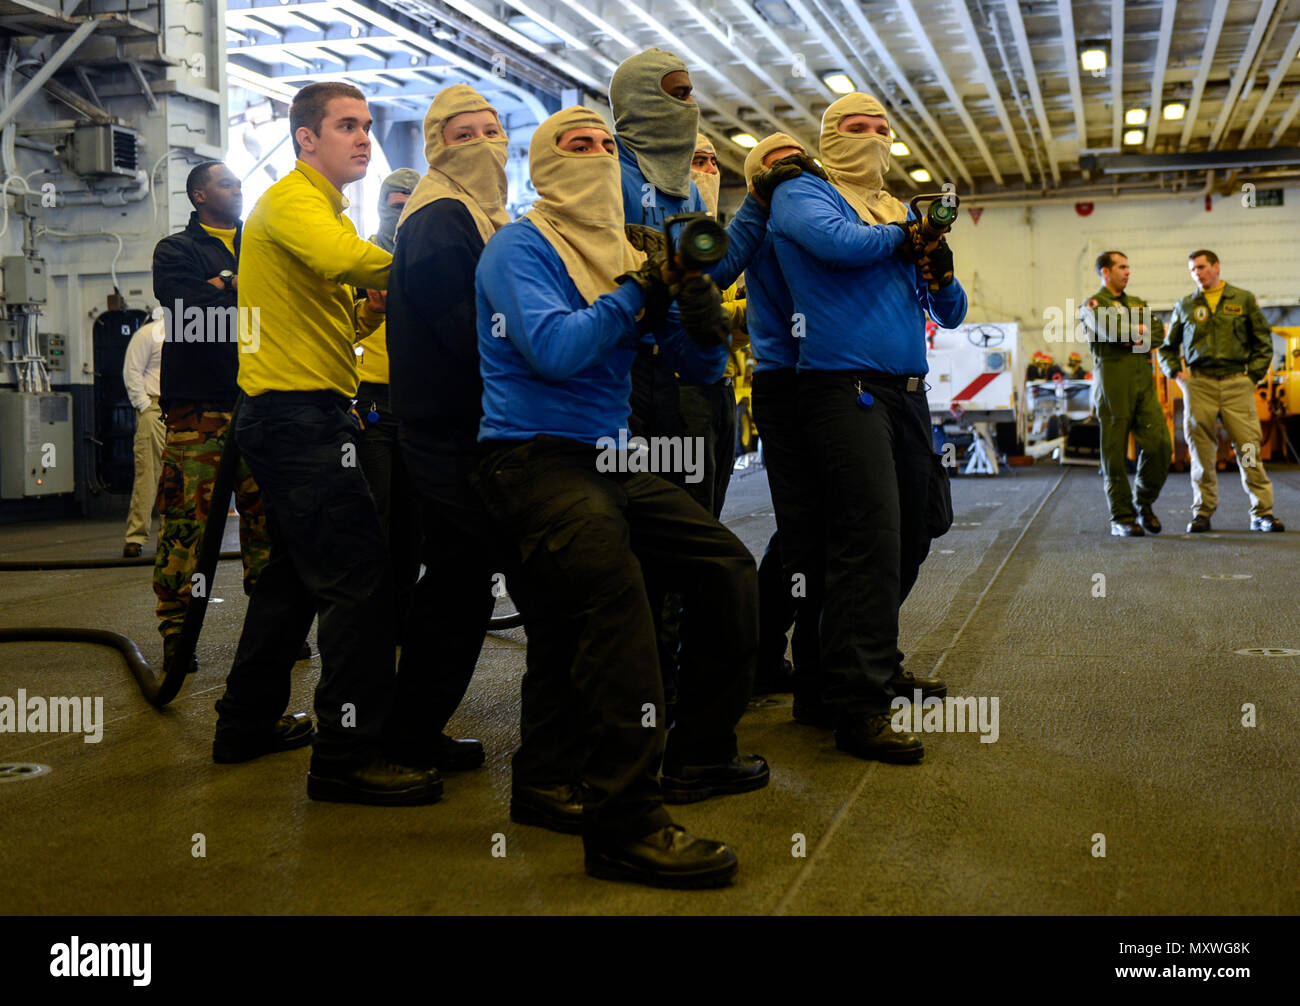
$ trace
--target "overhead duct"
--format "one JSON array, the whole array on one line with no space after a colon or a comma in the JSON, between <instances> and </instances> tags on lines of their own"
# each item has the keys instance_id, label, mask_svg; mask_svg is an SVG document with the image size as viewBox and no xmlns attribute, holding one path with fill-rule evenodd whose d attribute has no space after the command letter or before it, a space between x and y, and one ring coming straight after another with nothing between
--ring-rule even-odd
<instances>
[{"instance_id":1,"label":"overhead duct","mask_svg":"<svg viewBox=\"0 0 1300 1006\"><path fill-rule=\"evenodd\" d=\"M1267 148L1263 149L1213 151L1188 153L1141 155L1083 155L1078 162L1083 170L1114 174L1224 170L1244 170L1282 165L1300 164L1300 148Z\"/></svg>"}]
</instances>

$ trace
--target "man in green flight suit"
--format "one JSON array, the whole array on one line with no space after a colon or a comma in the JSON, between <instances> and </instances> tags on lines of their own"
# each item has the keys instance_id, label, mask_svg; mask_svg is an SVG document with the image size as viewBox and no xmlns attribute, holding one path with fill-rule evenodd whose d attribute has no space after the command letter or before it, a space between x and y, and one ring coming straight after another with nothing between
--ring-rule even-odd
<instances>
[{"instance_id":1,"label":"man in green flight suit","mask_svg":"<svg viewBox=\"0 0 1300 1006\"><path fill-rule=\"evenodd\" d=\"M1130 271L1127 257L1119 251L1106 251L1096 259L1096 269L1103 282L1101 288L1080 308L1080 318L1086 328L1095 363L1094 398L1100 423L1101 467L1111 515L1110 534L1118 536L1143 536L1145 532L1158 534L1162 527L1152 508L1167 477L1173 452L1165 417L1156 396L1151 360L1151 349L1161 346L1164 328L1142 299L1126 292ZM1127 445L1130 432L1135 436L1138 452L1135 486L1130 490L1126 468Z\"/></svg>"},{"instance_id":2,"label":"man in green flight suit","mask_svg":"<svg viewBox=\"0 0 1300 1006\"><path fill-rule=\"evenodd\" d=\"M1262 432L1255 399L1255 386L1266 376L1272 357L1272 331L1253 294L1220 280L1220 261L1214 252L1204 248L1189 255L1189 270L1199 289L1178 302L1173 313L1168 340L1160 350L1160 365L1167 376L1177 381L1185 399L1185 433L1191 457L1192 502L1193 518L1186 530L1191 533L1211 531L1210 518L1218 506L1216 460L1218 444L1216 422L1220 417L1236 452L1242 483L1250 499L1251 531L1284 532L1284 524L1273 515L1273 489L1260 460Z\"/></svg>"}]
</instances>

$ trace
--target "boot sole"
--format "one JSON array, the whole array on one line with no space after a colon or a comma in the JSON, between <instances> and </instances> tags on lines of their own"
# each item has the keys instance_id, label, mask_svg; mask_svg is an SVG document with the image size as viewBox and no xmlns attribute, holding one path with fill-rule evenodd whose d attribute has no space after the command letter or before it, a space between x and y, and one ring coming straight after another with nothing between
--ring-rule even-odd
<instances>
[{"instance_id":1,"label":"boot sole","mask_svg":"<svg viewBox=\"0 0 1300 1006\"><path fill-rule=\"evenodd\" d=\"M443 794L443 783L425 784L401 790L372 790L360 788L353 784L337 780L317 776L309 773L307 791L310 798L318 801L351 803L384 806L404 806L425 805L437 802Z\"/></svg>"},{"instance_id":2,"label":"boot sole","mask_svg":"<svg viewBox=\"0 0 1300 1006\"><path fill-rule=\"evenodd\" d=\"M582 819L571 821L553 816L525 805L518 805L512 802L510 809L510 818L512 822L528 826L538 827L557 833L575 835L582 833Z\"/></svg>"},{"instance_id":3,"label":"boot sole","mask_svg":"<svg viewBox=\"0 0 1300 1006\"><path fill-rule=\"evenodd\" d=\"M738 869L738 862L733 862L723 869L716 869L697 873L669 874L653 873L621 863L588 859L584 865L588 875L600 879L638 883L659 888L680 889L705 889L721 887L730 883Z\"/></svg>"},{"instance_id":4,"label":"boot sole","mask_svg":"<svg viewBox=\"0 0 1300 1006\"><path fill-rule=\"evenodd\" d=\"M761 775L730 782L721 782L702 787L692 787L677 781L671 783L665 778L662 783L662 798L664 803L677 805L699 802L717 796L733 795L757 790L766 787L770 780L770 771Z\"/></svg>"}]
</instances>

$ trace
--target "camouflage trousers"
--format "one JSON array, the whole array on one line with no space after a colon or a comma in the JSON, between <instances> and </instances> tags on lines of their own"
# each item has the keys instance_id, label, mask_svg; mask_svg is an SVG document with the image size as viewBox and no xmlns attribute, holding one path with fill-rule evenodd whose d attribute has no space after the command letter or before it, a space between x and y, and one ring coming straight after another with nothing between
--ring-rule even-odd
<instances>
[{"instance_id":1,"label":"camouflage trousers","mask_svg":"<svg viewBox=\"0 0 1300 1006\"><path fill-rule=\"evenodd\" d=\"M211 508L215 479L230 426L231 412L206 407L203 403L173 403L165 420L166 431L158 493L158 509L163 518L152 584L158 600L159 631L164 637L180 632L192 593L204 528ZM234 490L239 526L245 593L249 595L270 554L270 540L261 493L242 457L237 470Z\"/></svg>"}]
</instances>

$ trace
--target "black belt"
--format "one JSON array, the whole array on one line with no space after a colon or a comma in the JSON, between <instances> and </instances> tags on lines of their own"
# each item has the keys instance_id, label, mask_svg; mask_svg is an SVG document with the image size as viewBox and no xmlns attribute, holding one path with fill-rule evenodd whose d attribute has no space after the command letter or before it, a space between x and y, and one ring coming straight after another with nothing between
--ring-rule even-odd
<instances>
[{"instance_id":1,"label":"black belt","mask_svg":"<svg viewBox=\"0 0 1300 1006\"><path fill-rule=\"evenodd\" d=\"M913 392L924 390L927 386L923 376L919 375L902 375L870 370L860 370L853 373L862 379L880 385L891 387L907 392Z\"/></svg>"}]
</instances>

